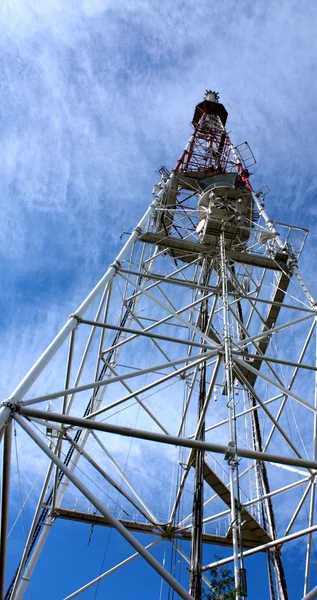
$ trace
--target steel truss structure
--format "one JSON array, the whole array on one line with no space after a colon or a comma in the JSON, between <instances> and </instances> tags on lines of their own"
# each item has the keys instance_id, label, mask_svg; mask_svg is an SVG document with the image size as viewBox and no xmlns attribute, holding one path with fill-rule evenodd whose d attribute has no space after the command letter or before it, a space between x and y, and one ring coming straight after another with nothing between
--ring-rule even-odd
<instances>
[{"instance_id":1,"label":"steel truss structure","mask_svg":"<svg viewBox=\"0 0 317 600\"><path fill-rule=\"evenodd\" d=\"M216 93L207 91L204 101L195 108L192 137L172 173L162 168L162 180L154 187L152 202L113 263L12 394L1 404L2 476L0 557L1 599L22 600L55 520L64 519L116 529L134 550L130 556L67 596L67 600L79 595L141 555L183 600L201 600L209 584L209 569L232 562L238 599L247 598L248 556L257 554L263 558L260 567L267 570L267 598L285 600L290 597L283 557L294 545L301 558L297 573L303 577L303 597L313 588L314 534L317 530L315 507L315 485L317 469L317 416L316 303L297 266L308 231L274 222L266 213L264 191L253 192L248 169L255 160L247 144L234 147L225 128L227 114ZM14 575L6 573L12 428L13 422L48 456L49 464L32 523ZM187 569L171 573L151 551L152 547L167 542ZM128 440L134 440L135 455L133 464L140 468L142 475L121 464ZM56 368L56 387L49 390L45 373ZM151 534L154 540L145 547L140 534ZM223 558L213 558L221 548ZM118 493L118 502L107 501ZM154 484L153 476L160 478L160 485Z\"/></svg>"}]
</instances>

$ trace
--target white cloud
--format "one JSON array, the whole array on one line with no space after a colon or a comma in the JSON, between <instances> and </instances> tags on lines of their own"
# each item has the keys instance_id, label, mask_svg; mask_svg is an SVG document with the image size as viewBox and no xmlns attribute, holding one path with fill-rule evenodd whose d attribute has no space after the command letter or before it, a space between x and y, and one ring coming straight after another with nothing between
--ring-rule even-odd
<instances>
[{"instance_id":1,"label":"white cloud","mask_svg":"<svg viewBox=\"0 0 317 600\"><path fill-rule=\"evenodd\" d=\"M218 89L229 112L229 125L234 143L248 139L258 161L253 177L255 189L267 182L274 192L267 199L268 210L276 218L309 227L313 230L302 264L313 287L316 228L315 138L316 6L293 1L269 2L265 5L230 1L209 3L124 1L81 0L76 2L4 0L0 9L2 159L0 166L1 226L1 256L4 279L2 341L2 395L7 396L114 257L121 244L119 237L123 228L130 231L149 202L156 169L163 163L172 169L189 135L189 125L195 103L201 100L206 87ZM60 386L62 356L44 379L44 387ZM140 445L133 443L131 466L140 461ZM175 408L166 413L163 404L158 411L161 419L175 418ZM127 444L117 440L112 444L120 459ZM150 450L151 467L156 473L159 466ZM171 452L167 449L163 456L171 469ZM165 403L171 402L173 390L164 392ZM35 464L25 456L28 471ZM140 422L149 425L147 418ZM158 494L158 486L151 489Z\"/></svg>"}]
</instances>

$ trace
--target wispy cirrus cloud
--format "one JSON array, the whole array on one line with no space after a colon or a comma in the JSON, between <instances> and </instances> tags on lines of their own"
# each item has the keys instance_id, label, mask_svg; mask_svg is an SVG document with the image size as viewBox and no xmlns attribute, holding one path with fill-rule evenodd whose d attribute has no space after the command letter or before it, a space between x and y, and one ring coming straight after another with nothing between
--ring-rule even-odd
<instances>
[{"instance_id":1,"label":"wispy cirrus cloud","mask_svg":"<svg viewBox=\"0 0 317 600\"><path fill-rule=\"evenodd\" d=\"M253 178L255 189L267 182L273 190L267 201L268 211L279 220L292 220L313 230L302 264L310 283L314 285L314 269L316 214L315 141L316 7L295 1L269 2L264 6L251 2L237 3L233 1L192 3L186 2L120 2L96 0L33 2L16 0L3 2L0 9L1 131L0 195L1 213L0 248L3 280L2 365L2 395L7 396L111 261L121 244L120 233L134 226L150 200L151 188L156 179L155 169L163 163L172 168L189 136L189 124L195 103L201 100L204 90L210 87L217 89L229 112L229 124L235 144L248 139L258 161ZM57 385L61 364L57 360L45 384ZM138 446L134 444L132 457L136 463L140 458Z\"/></svg>"}]
</instances>

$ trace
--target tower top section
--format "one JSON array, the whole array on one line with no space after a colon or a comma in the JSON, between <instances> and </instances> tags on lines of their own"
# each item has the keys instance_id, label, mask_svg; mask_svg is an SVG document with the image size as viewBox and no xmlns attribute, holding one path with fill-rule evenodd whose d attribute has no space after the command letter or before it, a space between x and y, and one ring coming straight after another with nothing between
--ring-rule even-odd
<instances>
[{"instance_id":1,"label":"tower top section","mask_svg":"<svg viewBox=\"0 0 317 600\"><path fill-rule=\"evenodd\" d=\"M217 115L220 119L223 126L225 126L227 120L228 114L223 104L219 103L219 95L217 91L206 90L205 97L203 101L196 106L192 123L196 128L203 114L212 115Z\"/></svg>"}]
</instances>

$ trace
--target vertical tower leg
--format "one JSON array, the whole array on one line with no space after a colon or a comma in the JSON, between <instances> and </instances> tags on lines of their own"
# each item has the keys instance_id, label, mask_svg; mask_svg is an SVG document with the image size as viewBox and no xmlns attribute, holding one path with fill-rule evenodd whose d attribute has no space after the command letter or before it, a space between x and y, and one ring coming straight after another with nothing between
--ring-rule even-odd
<instances>
[{"instance_id":1,"label":"vertical tower leg","mask_svg":"<svg viewBox=\"0 0 317 600\"><path fill-rule=\"evenodd\" d=\"M193 509L192 534L190 569L190 593L195 600L202 600L202 574L201 570L202 564L202 548L203 518L204 490L204 479L203 474L205 453L201 450L196 450L195 455L195 479ZM206 363L201 363L200 373L199 390L197 412L197 422L199 423L203 412L206 399ZM206 333L208 321L208 300L203 300L200 306L199 321L201 330ZM209 279L210 267L206 258L202 267L202 281L203 285L207 285ZM203 423L200 429L200 433L198 439L205 440L205 424Z\"/></svg>"},{"instance_id":2,"label":"vertical tower leg","mask_svg":"<svg viewBox=\"0 0 317 600\"><path fill-rule=\"evenodd\" d=\"M10 471L11 455L12 433L12 422L11 418L7 423L4 434L3 455L2 480L1 509L1 524L0 547L0 599L3 600L5 591L6 558L7 554L6 552L8 528L9 505L10 483Z\"/></svg>"},{"instance_id":3,"label":"vertical tower leg","mask_svg":"<svg viewBox=\"0 0 317 600\"><path fill-rule=\"evenodd\" d=\"M220 236L220 264L223 304L224 333L225 367L225 382L228 400L227 402L229 423L229 433L228 462L230 469L231 520L232 538L234 562L234 574L237 600L241 597L239 592L240 580L239 574L240 570L240 564L243 569L243 557L241 552L239 556L239 529L241 535L241 521L239 491L239 479L238 458L236 452L237 442L234 391L233 369L230 326L229 315L229 309L227 273L225 237L225 233L223 229Z\"/></svg>"},{"instance_id":4,"label":"vertical tower leg","mask_svg":"<svg viewBox=\"0 0 317 600\"><path fill-rule=\"evenodd\" d=\"M310 571L311 558L312 540L312 534L309 534L307 539L306 560L305 568L304 585L304 596L308 594L309 589ZM316 479L312 483L310 502L309 515L309 521L308 526L310 527L313 525L315 508L316 494ZM315 412L314 417L314 444L313 457L316 461L317 453L317 415ZM317 372L315 375L315 407L317 407ZM316 347L315 364L317 367L317 332L316 335Z\"/></svg>"}]
</instances>

